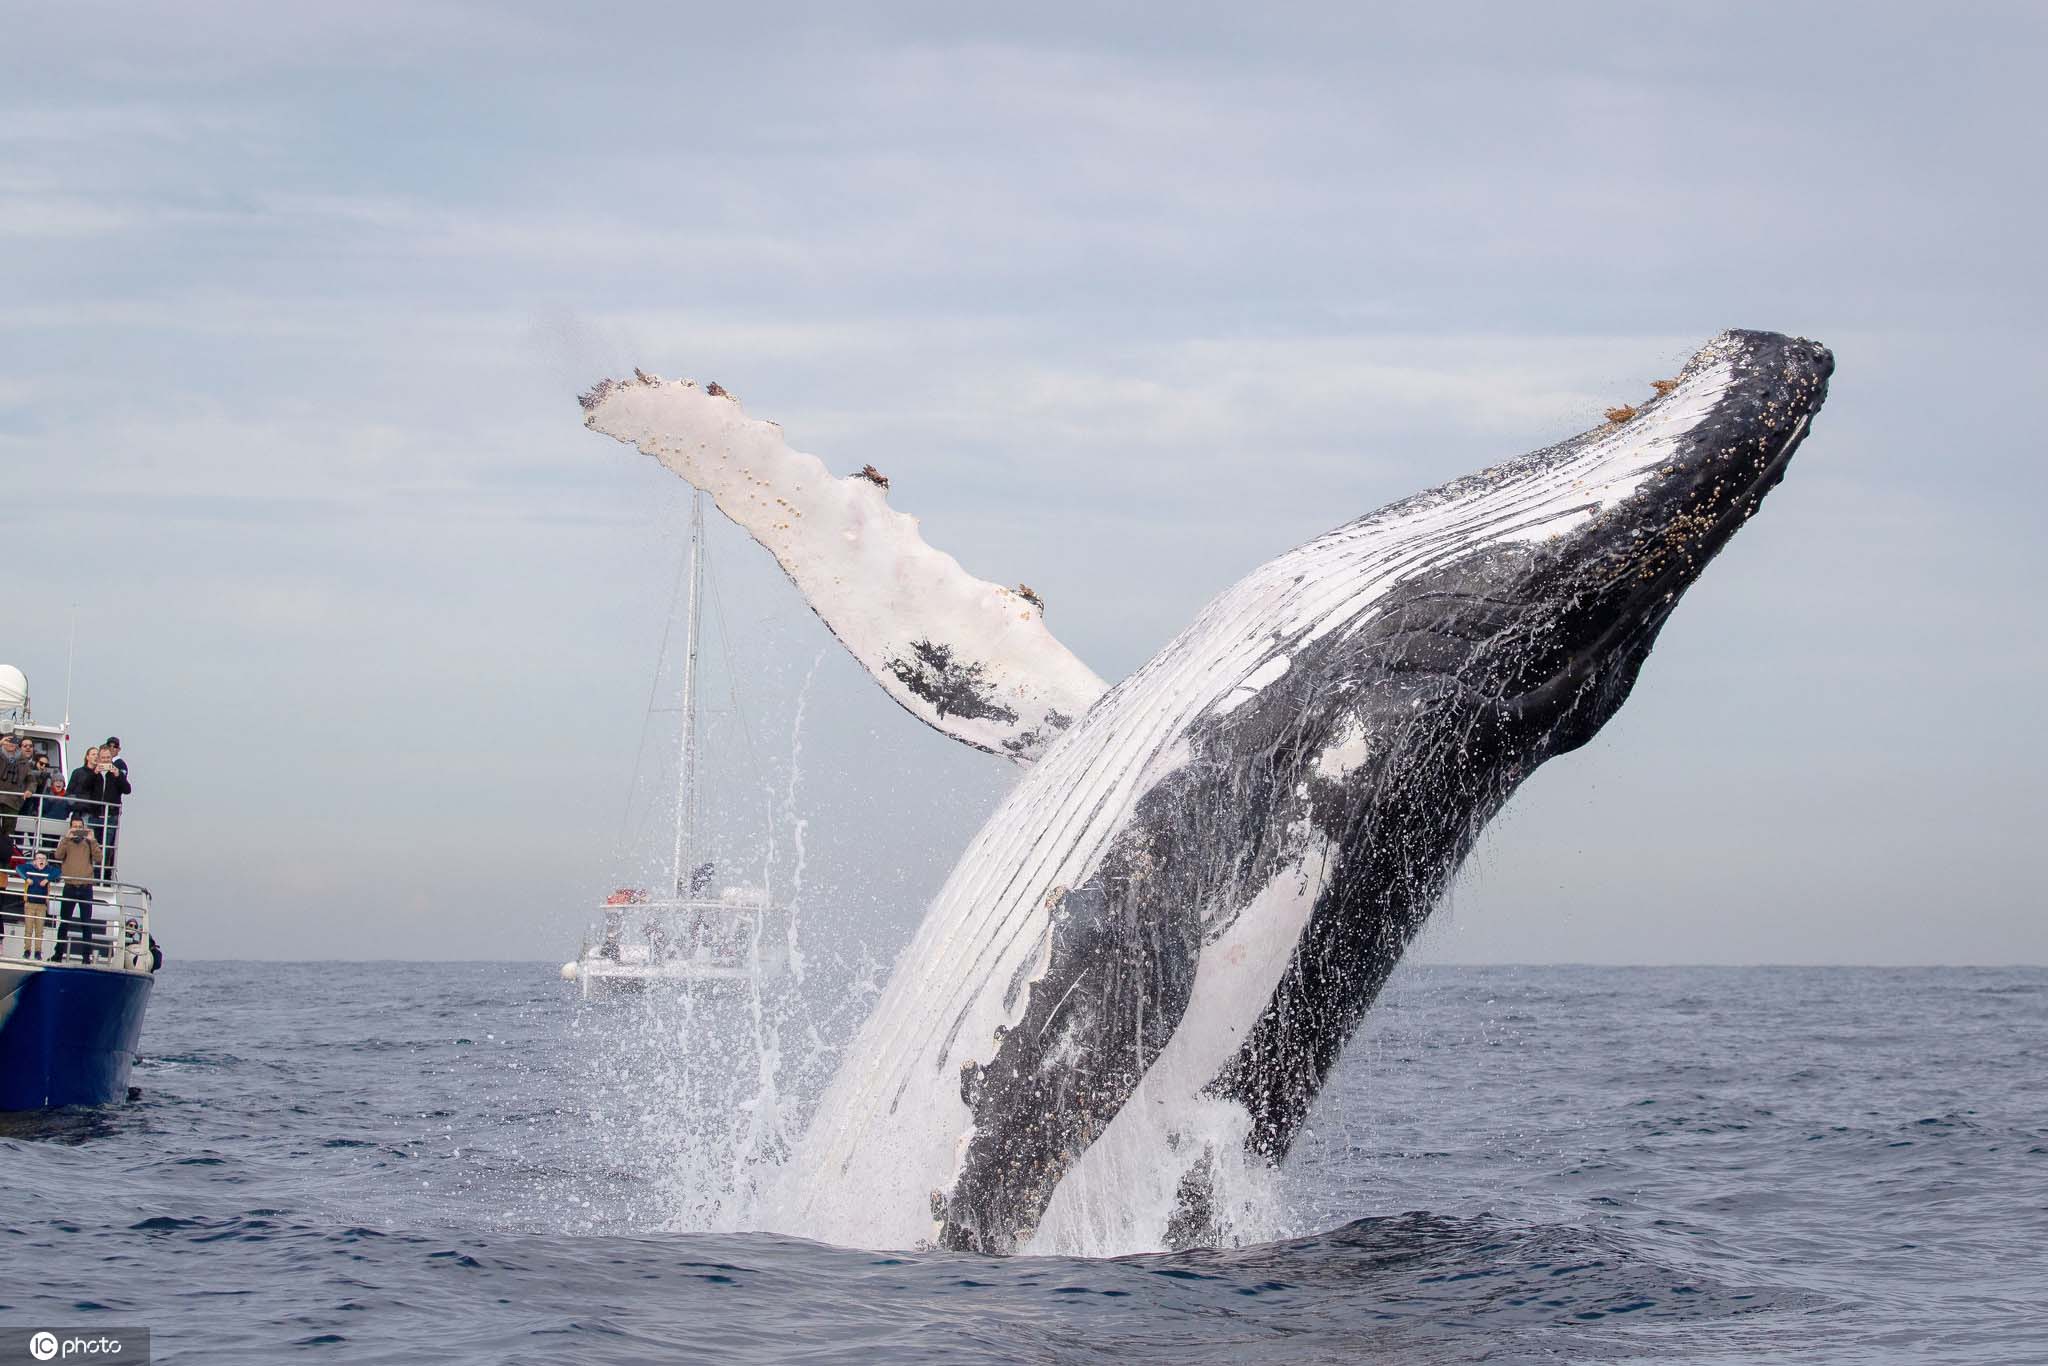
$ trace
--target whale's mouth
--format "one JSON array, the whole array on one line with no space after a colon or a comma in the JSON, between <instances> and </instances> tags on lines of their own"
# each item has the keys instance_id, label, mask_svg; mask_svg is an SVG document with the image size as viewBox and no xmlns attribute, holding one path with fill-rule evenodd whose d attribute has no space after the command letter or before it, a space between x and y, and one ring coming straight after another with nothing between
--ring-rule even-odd
<instances>
[{"instance_id":1,"label":"whale's mouth","mask_svg":"<svg viewBox=\"0 0 2048 1366\"><path fill-rule=\"evenodd\" d=\"M1715 493L1718 506L1674 514L1653 542L1645 560L1621 568L1623 582L1632 574L1636 581L1632 595L1654 612L1661 608L1667 614L1679 595L1700 573L1706 564L1756 512L1763 498L1782 480L1792 458L1810 426L1811 414L1799 416L1783 441L1743 484L1729 491Z\"/></svg>"},{"instance_id":2,"label":"whale's mouth","mask_svg":"<svg viewBox=\"0 0 2048 1366\"><path fill-rule=\"evenodd\" d=\"M1675 488L1656 498L1649 517L1659 523L1649 536L1630 535L1631 554L1621 557L1621 573L1636 575L1635 599L1652 613L1669 611L1678 596L1759 509L1764 498L1780 483L1824 399L1833 364L1832 354L1815 343L1772 337L1745 347L1731 391L1691 436L1690 458L1672 473Z\"/></svg>"}]
</instances>

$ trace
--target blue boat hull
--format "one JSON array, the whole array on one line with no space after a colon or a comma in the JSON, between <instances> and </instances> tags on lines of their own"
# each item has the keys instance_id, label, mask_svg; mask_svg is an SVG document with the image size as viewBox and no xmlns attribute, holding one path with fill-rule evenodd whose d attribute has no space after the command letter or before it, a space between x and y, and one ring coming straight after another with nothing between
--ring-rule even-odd
<instances>
[{"instance_id":1,"label":"blue boat hull","mask_svg":"<svg viewBox=\"0 0 2048 1366\"><path fill-rule=\"evenodd\" d=\"M99 1105L124 1100L153 980L148 974L61 966L25 967L13 963L0 968L0 1112L78 1105Z\"/></svg>"}]
</instances>

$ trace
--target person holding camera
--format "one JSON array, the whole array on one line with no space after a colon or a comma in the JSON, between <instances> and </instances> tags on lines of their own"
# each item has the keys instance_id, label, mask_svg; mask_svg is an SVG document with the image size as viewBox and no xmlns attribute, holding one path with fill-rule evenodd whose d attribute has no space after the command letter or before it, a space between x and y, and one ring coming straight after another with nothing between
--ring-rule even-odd
<instances>
[{"instance_id":1,"label":"person holding camera","mask_svg":"<svg viewBox=\"0 0 2048 1366\"><path fill-rule=\"evenodd\" d=\"M80 765L72 771L66 782L66 794L72 814L83 815L96 838L104 839L103 790L98 770L99 766L100 746L88 747Z\"/></svg>"},{"instance_id":2,"label":"person holding camera","mask_svg":"<svg viewBox=\"0 0 2048 1366\"><path fill-rule=\"evenodd\" d=\"M102 853L100 844L87 829L82 815L72 814L67 832L57 846L58 863L63 883L63 898L56 944L56 961L63 962L68 945L79 941L82 945L76 951L82 961L90 962L100 947L94 915L94 884Z\"/></svg>"},{"instance_id":3,"label":"person holding camera","mask_svg":"<svg viewBox=\"0 0 2048 1366\"><path fill-rule=\"evenodd\" d=\"M34 787L34 763L27 749L15 734L0 735L0 841L12 847L19 816Z\"/></svg>"}]
</instances>

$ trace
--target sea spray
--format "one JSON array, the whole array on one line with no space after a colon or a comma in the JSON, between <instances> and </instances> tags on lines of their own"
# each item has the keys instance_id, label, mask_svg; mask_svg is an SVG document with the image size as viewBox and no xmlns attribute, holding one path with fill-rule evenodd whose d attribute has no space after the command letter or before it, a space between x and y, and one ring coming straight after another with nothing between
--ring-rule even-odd
<instances>
[{"instance_id":1,"label":"sea spray","mask_svg":"<svg viewBox=\"0 0 2048 1366\"><path fill-rule=\"evenodd\" d=\"M754 970L735 977L658 981L631 995L584 1002L576 1030L587 1042L593 1077L591 1116L618 1198L592 1221L613 1227L718 1232L774 1227L773 1185L847 1038L876 995L885 967L861 949L859 962L845 963L802 942L807 882L806 820L802 813L804 729L826 650L812 660L795 700L781 780L764 768L765 834L758 848L762 881L782 914L750 917L746 958Z\"/></svg>"},{"instance_id":2,"label":"sea spray","mask_svg":"<svg viewBox=\"0 0 2048 1366\"><path fill-rule=\"evenodd\" d=\"M793 853L793 864L786 922L788 965L792 983L800 990L804 982L804 960L799 938L799 924L803 909L807 822L799 810L798 801L802 775L803 727L813 687L829 650L821 649L815 654L798 694L790 731L789 764L782 805L782 826L790 831ZM773 886L772 872L779 843L771 829L768 847L769 886Z\"/></svg>"}]
</instances>

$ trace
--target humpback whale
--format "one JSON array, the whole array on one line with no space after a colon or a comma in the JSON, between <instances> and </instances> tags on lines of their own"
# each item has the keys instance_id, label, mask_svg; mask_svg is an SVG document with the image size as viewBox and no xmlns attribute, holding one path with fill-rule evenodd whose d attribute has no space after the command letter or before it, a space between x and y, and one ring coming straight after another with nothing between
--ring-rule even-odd
<instances>
[{"instance_id":1,"label":"humpback whale","mask_svg":"<svg viewBox=\"0 0 2048 1366\"><path fill-rule=\"evenodd\" d=\"M586 426L635 444L702 488L773 551L819 613L890 694L929 725L1029 766L959 860L840 1067L788 1171L779 1215L810 1236L873 1246L1108 1251L1215 1239L1230 1218L1217 1183L1284 1158L1338 1056L1483 827L1538 764L1585 744L1621 705L1678 598L1779 481L1823 400L1834 361L1818 343L1734 330L1710 340L1656 396L1583 434L1384 507L1264 564L1219 596L1148 664L1108 690L1050 635L1036 601L973 577L891 511L875 478L835 478L723 393L644 375L585 394Z\"/></svg>"}]
</instances>

